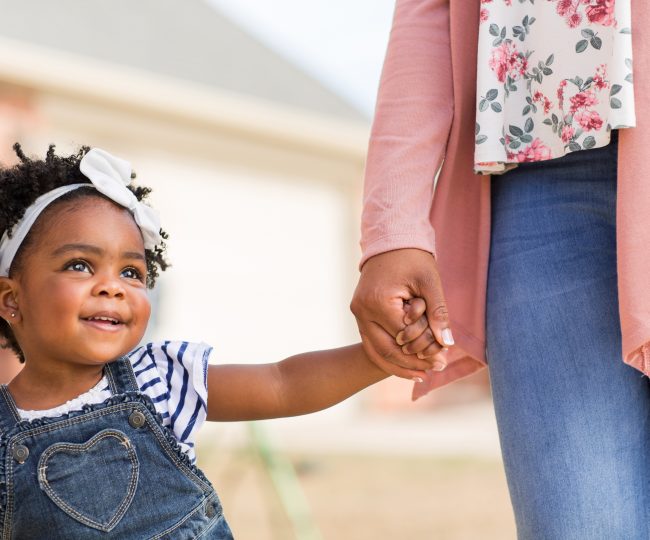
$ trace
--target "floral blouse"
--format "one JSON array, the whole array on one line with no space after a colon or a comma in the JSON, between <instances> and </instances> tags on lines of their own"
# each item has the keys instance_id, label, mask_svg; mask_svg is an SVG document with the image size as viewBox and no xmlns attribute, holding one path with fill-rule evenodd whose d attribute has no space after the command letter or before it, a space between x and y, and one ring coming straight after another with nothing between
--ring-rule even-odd
<instances>
[{"instance_id":1,"label":"floral blouse","mask_svg":"<svg viewBox=\"0 0 650 540\"><path fill-rule=\"evenodd\" d=\"M481 0L477 79L477 107L475 133L475 172L479 174L498 174L515 167L518 162L540 161L560 157L570 152L604 146L610 142L610 130L636 126L635 118L632 67L631 0Z\"/></svg>"}]
</instances>

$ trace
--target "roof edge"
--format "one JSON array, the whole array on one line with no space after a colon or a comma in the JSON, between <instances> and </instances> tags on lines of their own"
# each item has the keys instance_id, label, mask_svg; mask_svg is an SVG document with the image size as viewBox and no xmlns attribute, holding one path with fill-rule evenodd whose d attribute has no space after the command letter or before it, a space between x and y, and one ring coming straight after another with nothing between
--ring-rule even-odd
<instances>
[{"instance_id":1,"label":"roof edge","mask_svg":"<svg viewBox=\"0 0 650 540\"><path fill-rule=\"evenodd\" d=\"M217 90L202 85L133 68L39 46L16 40L0 37L0 79L10 83L57 94L70 95L119 107L137 108L143 112L174 121L205 126L260 140L269 144L301 149L311 153L364 162L370 127L362 122L341 120L303 109L223 90Z\"/></svg>"}]
</instances>

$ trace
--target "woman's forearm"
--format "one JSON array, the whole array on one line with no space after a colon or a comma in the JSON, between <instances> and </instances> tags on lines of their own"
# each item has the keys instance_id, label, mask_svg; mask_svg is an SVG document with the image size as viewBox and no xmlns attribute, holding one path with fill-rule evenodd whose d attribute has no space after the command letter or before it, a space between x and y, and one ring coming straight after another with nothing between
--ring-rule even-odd
<instances>
[{"instance_id":1,"label":"woman's forearm","mask_svg":"<svg viewBox=\"0 0 650 540\"><path fill-rule=\"evenodd\" d=\"M434 232L429 220L434 187L434 179L444 157L453 117L453 96L449 15L449 0L397 0L395 14L378 93L377 102L369 146L365 172L361 246L363 252L362 263L374 255L401 248L416 248L434 253Z\"/></svg>"}]
</instances>

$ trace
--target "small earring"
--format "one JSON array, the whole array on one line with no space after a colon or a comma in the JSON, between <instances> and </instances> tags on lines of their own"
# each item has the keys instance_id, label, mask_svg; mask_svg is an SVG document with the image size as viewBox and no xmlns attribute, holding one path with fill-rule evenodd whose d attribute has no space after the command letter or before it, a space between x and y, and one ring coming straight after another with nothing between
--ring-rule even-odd
<instances>
[{"instance_id":1,"label":"small earring","mask_svg":"<svg viewBox=\"0 0 650 540\"><path fill-rule=\"evenodd\" d=\"M16 314L15 312L12 312L11 315L12 318L15 318Z\"/></svg>"}]
</instances>

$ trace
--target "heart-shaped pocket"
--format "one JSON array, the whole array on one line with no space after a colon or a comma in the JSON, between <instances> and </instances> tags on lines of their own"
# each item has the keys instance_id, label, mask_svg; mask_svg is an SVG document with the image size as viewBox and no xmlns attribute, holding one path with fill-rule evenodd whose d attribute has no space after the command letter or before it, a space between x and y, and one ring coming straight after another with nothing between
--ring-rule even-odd
<instances>
[{"instance_id":1,"label":"heart-shaped pocket","mask_svg":"<svg viewBox=\"0 0 650 540\"><path fill-rule=\"evenodd\" d=\"M113 529L124 515L132 501L136 491L139 473L139 465L136 453L129 438L120 430L107 429L98 433L83 444L67 443L57 443L47 448L40 457L38 465L38 475L40 487L57 506L72 518L90 527L107 532Z\"/></svg>"}]
</instances>

